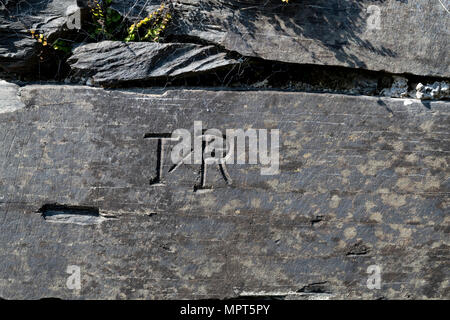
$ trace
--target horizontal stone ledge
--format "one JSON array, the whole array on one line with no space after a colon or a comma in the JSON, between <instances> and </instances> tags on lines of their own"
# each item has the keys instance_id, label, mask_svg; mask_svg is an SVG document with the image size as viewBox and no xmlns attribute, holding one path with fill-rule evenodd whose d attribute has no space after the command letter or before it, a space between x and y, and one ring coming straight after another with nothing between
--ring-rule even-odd
<instances>
[{"instance_id":1,"label":"horizontal stone ledge","mask_svg":"<svg viewBox=\"0 0 450 320\"><path fill-rule=\"evenodd\" d=\"M272 91L170 90L107 90L84 86L50 85L11 86L1 82L5 88L0 104L0 166L0 296L7 298L38 298L50 296L64 298L225 298L281 292L292 298L301 299L307 294L338 298L444 298L446 294L444 267L450 253L447 245L449 189L448 182L449 149L448 145L449 102L437 101L424 104L416 100ZM268 164L226 164L226 169L204 162L174 166L170 156L177 142L168 138L175 129L185 129L194 136L207 136L206 130L194 135L195 121L202 121L202 129L258 129L260 133L279 131L279 173L261 174ZM375 265L381 268L382 289L372 290L367 287L368 268ZM67 289L68 266L78 266L81 271L81 291ZM270 147L276 137L270 134L268 141Z\"/></svg>"}]
</instances>

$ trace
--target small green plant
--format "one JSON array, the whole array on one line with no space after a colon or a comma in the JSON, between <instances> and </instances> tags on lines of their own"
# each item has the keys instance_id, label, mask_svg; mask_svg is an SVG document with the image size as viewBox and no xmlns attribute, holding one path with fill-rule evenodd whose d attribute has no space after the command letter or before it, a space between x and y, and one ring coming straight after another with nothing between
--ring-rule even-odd
<instances>
[{"instance_id":1,"label":"small green plant","mask_svg":"<svg viewBox=\"0 0 450 320\"><path fill-rule=\"evenodd\" d=\"M35 30L29 30L30 34L31 32L31 37L44 46L46 46L48 45L48 41L46 37L42 34L39 33Z\"/></svg>"},{"instance_id":2,"label":"small green plant","mask_svg":"<svg viewBox=\"0 0 450 320\"><path fill-rule=\"evenodd\" d=\"M118 12L111 8L112 0L93 0L91 4L91 10L93 25L89 33L91 38L98 41L103 40L114 40L130 42L131 41L145 41L158 42L171 17L171 9L163 1L159 8L140 21L133 23L130 27L126 27L126 21Z\"/></svg>"},{"instance_id":3,"label":"small green plant","mask_svg":"<svg viewBox=\"0 0 450 320\"><path fill-rule=\"evenodd\" d=\"M166 28L171 18L171 7L167 5L163 2L158 9L151 13L145 18L127 27L126 21L118 12L111 8L112 0L92 0L90 4L91 18L90 27L86 30L90 38L95 41L110 40L130 42L133 41L144 41L157 42L161 40L161 35ZM34 30L30 30L31 37L41 44L41 52L48 52L47 48L53 48L54 50L68 54L72 51L72 46L70 42L60 38L50 43L47 37Z\"/></svg>"},{"instance_id":4,"label":"small green plant","mask_svg":"<svg viewBox=\"0 0 450 320\"><path fill-rule=\"evenodd\" d=\"M66 41L62 39L56 39L58 40L54 41L52 45L53 49L62 51L66 53L70 53L72 50L72 46Z\"/></svg>"},{"instance_id":5,"label":"small green plant","mask_svg":"<svg viewBox=\"0 0 450 320\"><path fill-rule=\"evenodd\" d=\"M72 49L70 44L66 41L62 39L59 38L51 43L49 43L48 39L44 35L39 33L34 30L30 30L31 36L34 39L44 47L50 47L56 50L62 51L65 53L70 53Z\"/></svg>"},{"instance_id":6,"label":"small green plant","mask_svg":"<svg viewBox=\"0 0 450 320\"><path fill-rule=\"evenodd\" d=\"M111 6L112 0L94 0L91 4L91 10L93 25L89 33L90 37L96 40L119 40L121 34L123 34L125 29L122 16L116 11L109 7Z\"/></svg>"},{"instance_id":7,"label":"small green plant","mask_svg":"<svg viewBox=\"0 0 450 320\"><path fill-rule=\"evenodd\" d=\"M164 3L162 3L159 8L155 11L151 13L145 18L136 23L133 23L128 29L128 34L125 40L126 42L135 41L149 41L158 42L160 38L160 34L163 32L171 18L170 10L167 9Z\"/></svg>"}]
</instances>

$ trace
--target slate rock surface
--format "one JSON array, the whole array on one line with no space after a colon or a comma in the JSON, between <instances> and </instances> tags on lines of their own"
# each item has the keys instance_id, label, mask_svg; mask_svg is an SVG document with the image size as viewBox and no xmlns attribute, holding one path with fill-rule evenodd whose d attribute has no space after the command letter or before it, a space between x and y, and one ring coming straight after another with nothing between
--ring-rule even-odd
<instances>
[{"instance_id":1,"label":"slate rock surface","mask_svg":"<svg viewBox=\"0 0 450 320\"><path fill-rule=\"evenodd\" d=\"M0 7L0 71L20 74L29 73L37 63L39 48L37 41L32 38L29 30L37 30L47 37L50 37L61 29L67 22L71 7L76 9L77 5L77 0L29 0L25 1L15 0L5 0Z\"/></svg>"},{"instance_id":2,"label":"slate rock surface","mask_svg":"<svg viewBox=\"0 0 450 320\"><path fill-rule=\"evenodd\" d=\"M91 77L95 84L106 85L118 84L133 81L142 81L164 77L184 77L206 72L213 72L217 69L232 66L238 63L236 59L227 58L227 54L219 51L216 47L192 44L172 43L135 42L104 41L97 43L87 44L77 47L68 61L75 77Z\"/></svg>"},{"instance_id":3,"label":"slate rock surface","mask_svg":"<svg viewBox=\"0 0 450 320\"><path fill-rule=\"evenodd\" d=\"M450 77L450 34L450 20L448 14L438 1L418 0L413 1L403 0L364 0L360 1L344 0L292 0L287 4L277 0L173 0L173 4L177 14L173 21L174 27L170 32L181 37L195 38L222 46L228 50L237 52L245 56L259 57L264 59L294 63L344 66L396 73L407 73L430 76ZM126 0L115 2L114 7L128 17L135 18L144 16L159 4L160 0Z\"/></svg>"},{"instance_id":4,"label":"slate rock surface","mask_svg":"<svg viewBox=\"0 0 450 320\"><path fill-rule=\"evenodd\" d=\"M450 43L448 14L438 1L376 0L351 1L347 0L292 0L287 4L277 0L262 1L258 0L172 0L175 13L166 36L179 38L184 42L205 42L242 55L290 63L328 65L351 67L394 73L407 73L424 76L450 77ZM8 0L0 9L0 70L18 74L29 74L38 63L39 45L30 37L29 30L34 29L54 39L61 29L67 27L68 15L77 7L86 8L87 0L64 0L28 1ZM159 6L160 0L126 0L113 2L113 7L131 21L144 17Z\"/></svg>"},{"instance_id":5,"label":"slate rock surface","mask_svg":"<svg viewBox=\"0 0 450 320\"><path fill-rule=\"evenodd\" d=\"M13 86L2 84L0 108L0 296L7 299L55 297L66 298L223 298L256 296L292 299L327 298L449 298L448 273L449 146L448 141L449 103L399 99L266 91L174 90L107 90L80 86L48 85ZM222 172L212 165L206 170L201 164L183 165L174 170L167 156L174 144L170 141L160 150L158 140L150 138L182 128L192 131L194 121L202 121L204 129L280 129L280 175L261 175L262 164L227 165L230 180L226 180ZM71 290L66 287L68 266L79 265L81 272L81 290ZM381 267L381 290L367 289L368 267L373 265ZM194 188L200 182L212 187L201 192ZM151 184L160 172L161 184Z\"/></svg>"}]
</instances>

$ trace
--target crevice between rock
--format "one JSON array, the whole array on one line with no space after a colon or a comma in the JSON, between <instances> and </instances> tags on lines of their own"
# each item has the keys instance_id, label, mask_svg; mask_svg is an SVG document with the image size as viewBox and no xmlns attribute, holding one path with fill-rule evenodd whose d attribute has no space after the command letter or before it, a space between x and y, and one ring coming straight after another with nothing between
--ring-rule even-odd
<instances>
[{"instance_id":1,"label":"crevice between rock","mask_svg":"<svg viewBox=\"0 0 450 320\"><path fill-rule=\"evenodd\" d=\"M340 8L353 17L348 23L353 28L350 34L345 27L325 37L323 32L338 23L344 23L349 16L341 17L325 6L311 6L305 1L283 4L279 1L260 2L222 1L206 1L200 5L190 1L169 1L175 8L173 23L160 45L167 48L176 47L176 53L167 54L167 50L156 50L155 65L143 59L137 61L135 56L125 54L116 59L116 51L104 52L96 58L95 52L91 51L80 60L77 54L84 45L80 43L88 39L85 32L77 32L67 27L68 19L66 9L69 5L80 10L82 28L91 21L87 0L61 0L59 5L48 5L53 2L31 5L18 16L10 15L13 5L8 3L1 11L0 32L8 35L15 31L14 36L3 44L4 48L0 70L18 73L16 75L1 73L0 77L24 81L50 81L94 85L110 88L135 87L202 87L231 88L241 90L276 90L336 93L430 100L450 99L449 79L445 78L399 74L373 70L380 70L379 66L384 65L386 70L405 70L418 74L448 75L443 68L434 73L424 72L423 66L415 69L414 64L422 64L413 60L409 66L391 69L388 61L405 64L404 59L396 60L395 50L383 47L377 38L369 40L360 37L367 36L356 22L361 19L360 13L364 8L363 4L347 3ZM148 10L157 8L161 1L116 1L111 6L130 23L145 16ZM30 29L36 29L51 41L61 38L80 45L71 57L38 46L28 33ZM295 42L288 42L290 31L301 34L307 39L321 44L331 56L336 55L341 59L327 59L327 54L312 60L310 54L316 55L316 51L299 53L300 49ZM307 27L291 30L292 26L281 26L274 17L288 18L301 23L312 13L317 19L305 21ZM379 54L382 63L377 64L367 56L354 57L346 52L345 48L357 51L365 46L370 54ZM273 42L264 42L265 33L272 24L278 27L279 36ZM136 47L156 46L159 44L138 42L125 44L116 40L113 45ZM183 46L196 54L192 61L192 55L177 55ZM246 30L255 37L240 40L239 33ZM102 51L108 48L95 41L87 46L100 46ZM140 55L151 60L152 54L144 50ZM364 60L356 64L353 58L366 60L372 66L365 66ZM402 8L408 9L408 2L400 1ZM409 28L414 35L418 28ZM218 18L215 23L207 17ZM348 47L352 41L358 46ZM109 53L111 60L104 62ZM427 15L433 14L431 8ZM438 47L437 54L443 50ZM292 44L292 48L283 46ZM72 61L72 69L68 62ZM85 68L78 68L84 64Z\"/></svg>"}]
</instances>

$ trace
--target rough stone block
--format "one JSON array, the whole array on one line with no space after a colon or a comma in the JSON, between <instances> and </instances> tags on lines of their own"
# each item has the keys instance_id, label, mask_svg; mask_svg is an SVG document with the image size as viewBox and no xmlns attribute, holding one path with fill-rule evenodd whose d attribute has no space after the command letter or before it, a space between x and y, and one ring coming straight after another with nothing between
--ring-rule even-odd
<instances>
[{"instance_id":1,"label":"rough stone block","mask_svg":"<svg viewBox=\"0 0 450 320\"><path fill-rule=\"evenodd\" d=\"M449 296L447 283L449 182L448 153L449 103L412 100L268 91L169 90L106 90L79 86L32 85L7 91L0 101L0 217L0 296L4 298L227 298L245 296L275 296L285 298L444 298ZM156 137L182 127L192 133L194 121L202 121L203 129L279 129L280 172L276 175L261 175L262 164L227 164L229 179L214 165L182 164L175 171L168 155L175 142L167 140L164 149ZM381 290L370 290L366 287L368 266L381 266ZM69 265L78 265L81 271L81 290L69 290L66 286ZM14 111L10 107L18 98L23 105Z\"/></svg>"}]
</instances>

